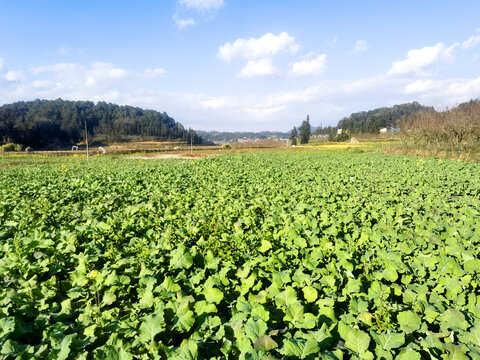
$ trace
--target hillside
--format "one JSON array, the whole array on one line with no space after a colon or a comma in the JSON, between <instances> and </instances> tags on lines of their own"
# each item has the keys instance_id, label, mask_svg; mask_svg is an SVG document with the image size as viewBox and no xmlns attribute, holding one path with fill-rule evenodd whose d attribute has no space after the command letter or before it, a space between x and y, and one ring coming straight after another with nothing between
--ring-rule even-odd
<instances>
[{"instance_id":1,"label":"hillside","mask_svg":"<svg viewBox=\"0 0 480 360\"><path fill-rule=\"evenodd\" d=\"M407 103L408 104L395 105L392 107L383 107L368 111L364 111L353 113L349 116L340 120L337 127L341 129L347 130L351 133L379 133L380 128L389 127L398 127L400 120L407 116L425 111L429 112L434 111L433 107L423 106L417 102Z\"/></svg>"},{"instance_id":2,"label":"hillside","mask_svg":"<svg viewBox=\"0 0 480 360\"><path fill-rule=\"evenodd\" d=\"M128 106L124 106L103 102L94 103L90 101L38 100L27 102L18 102L6 105L0 106L0 143L12 142L36 148L42 148L62 146L78 143L84 140L86 122L89 136L93 141L109 142L127 141L133 139L148 140L146 139L190 141L192 135L194 143L201 143L202 139L192 129L187 130L179 123L165 113Z\"/></svg>"}]
</instances>

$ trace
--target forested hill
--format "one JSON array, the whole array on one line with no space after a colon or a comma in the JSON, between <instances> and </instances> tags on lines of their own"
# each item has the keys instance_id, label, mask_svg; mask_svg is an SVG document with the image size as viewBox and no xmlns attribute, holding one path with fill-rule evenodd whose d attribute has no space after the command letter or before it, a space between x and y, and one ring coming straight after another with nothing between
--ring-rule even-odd
<instances>
[{"instance_id":1,"label":"forested hill","mask_svg":"<svg viewBox=\"0 0 480 360\"><path fill-rule=\"evenodd\" d=\"M434 111L433 107L424 106L416 102L398 105L389 108L385 107L379 108L373 110L354 113L338 122L338 128L346 130L352 133L378 133L381 128L398 127L401 119L406 116L423 111Z\"/></svg>"},{"instance_id":2,"label":"forested hill","mask_svg":"<svg viewBox=\"0 0 480 360\"><path fill-rule=\"evenodd\" d=\"M110 142L134 140L149 140L153 139L189 141L192 137L195 144L201 143L202 139L191 129L186 129L179 123L165 113L128 106L120 106L115 104L103 102L94 103L90 101L67 101L59 99L56 100L38 100L27 102L18 102L6 105L0 106L0 143L12 142L36 148L43 147L52 147L73 144L83 141L85 133L85 123L87 124L88 134L93 141Z\"/></svg>"}]
</instances>

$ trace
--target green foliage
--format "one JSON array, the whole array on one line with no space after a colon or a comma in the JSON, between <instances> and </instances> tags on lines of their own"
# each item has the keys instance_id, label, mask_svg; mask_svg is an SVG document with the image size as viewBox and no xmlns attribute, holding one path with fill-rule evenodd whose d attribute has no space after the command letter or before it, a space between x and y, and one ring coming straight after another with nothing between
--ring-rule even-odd
<instances>
[{"instance_id":1,"label":"green foliage","mask_svg":"<svg viewBox=\"0 0 480 360\"><path fill-rule=\"evenodd\" d=\"M342 129L347 130L351 133L379 133L380 128L389 127L398 127L401 121L404 117L419 113L423 111L433 111L433 107L427 107L416 102L392 106L389 108L379 108L372 110L353 113L349 116L340 120L337 127Z\"/></svg>"},{"instance_id":2,"label":"green foliage","mask_svg":"<svg viewBox=\"0 0 480 360\"><path fill-rule=\"evenodd\" d=\"M191 137L195 144L203 142L201 137L193 131L186 129L165 113L128 106L123 106L102 102L95 103L88 101L65 101L61 99L55 100L38 100L27 102L19 102L0 106L0 134L5 138L9 138L16 142L36 148L45 147L54 147L76 143L84 140L85 121L87 123L88 131L91 138L107 142L128 140L133 137L144 139L157 138L166 140L168 139L185 141L190 143Z\"/></svg>"},{"instance_id":3,"label":"green foliage","mask_svg":"<svg viewBox=\"0 0 480 360\"><path fill-rule=\"evenodd\" d=\"M295 127L291 130L289 139L291 143L291 145L297 145L298 132L297 131L296 127Z\"/></svg>"},{"instance_id":4,"label":"green foliage","mask_svg":"<svg viewBox=\"0 0 480 360\"><path fill-rule=\"evenodd\" d=\"M343 131L339 134L335 133L331 133L329 136L329 141L338 142L345 142L350 140L351 136L346 132Z\"/></svg>"},{"instance_id":5,"label":"green foliage","mask_svg":"<svg viewBox=\"0 0 480 360\"><path fill-rule=\"evenodd\" d=\"M17 151L21 151L23 146L20 144L6 143L8 144L1 145L0 148L0 152L8 152Z\"/></svg>"},{"instance_id":6,"label":"green foliage","mask_svg":"<svg viewBox=\"0 0 480 360\"><path fill-rule=\"evenodd\" d=\"M451 359L478 358L480 351L479 261L480 255L480 168L479 164L370 154L304 152L227 154L195 161L170 159L160 161L96 159L87 164L75 158L37 165L0 167L0 357L26 359L88 358L109 359L274 359L339 359L343 358L380 359Z\"/></svg>"},{"instance_id":7,"label":"green foliage","mask_svg":"<svg viewBox=\"0 0 480 360\"><path fill-rule=\"evenodd\" d=\"M311 126L309 121L309 117L308 114L306 120L304 120L299 128L299 136L300 144L304 144L308 143L311 135Z\"/></svg>"}]
</instances>

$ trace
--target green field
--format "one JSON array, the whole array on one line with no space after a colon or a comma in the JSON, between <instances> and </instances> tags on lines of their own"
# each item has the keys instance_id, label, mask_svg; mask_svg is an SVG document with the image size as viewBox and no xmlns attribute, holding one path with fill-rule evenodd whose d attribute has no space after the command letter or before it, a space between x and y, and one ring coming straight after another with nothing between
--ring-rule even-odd
<instances>
[{"instance_id":1,"label":"green field","mask_svg":"<svg viewBox=\"0 0 480 360\"><path fill-rule=\"evenodd\" d=\"M432 359L480 359L480 164L367 153L339 153L310 150L231 154L196 160L143 160L95 158L87 164L83 158L32 159L0 160L0 262L0 358L13 359L225 359Z\"/></svg>"}]
</instances>

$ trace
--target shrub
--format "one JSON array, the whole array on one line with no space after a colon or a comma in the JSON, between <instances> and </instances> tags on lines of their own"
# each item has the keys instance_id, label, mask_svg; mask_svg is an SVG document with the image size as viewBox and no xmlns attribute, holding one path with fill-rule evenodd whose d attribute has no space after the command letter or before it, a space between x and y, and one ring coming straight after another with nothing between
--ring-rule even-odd
<instances>
[{"instance_id":1,"label":"shrub","mask_svg":"<svg viewBox=\"0 0 480 360\"><path fill-rule=\"evenodd\" d=\"M3 152L21 151L23 146L20 144L8 143L1 146L0 147L0 151Z\"/></svg>"}]
</instances>

